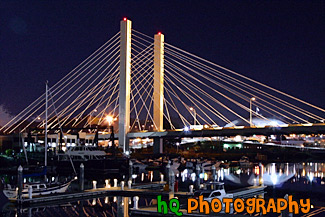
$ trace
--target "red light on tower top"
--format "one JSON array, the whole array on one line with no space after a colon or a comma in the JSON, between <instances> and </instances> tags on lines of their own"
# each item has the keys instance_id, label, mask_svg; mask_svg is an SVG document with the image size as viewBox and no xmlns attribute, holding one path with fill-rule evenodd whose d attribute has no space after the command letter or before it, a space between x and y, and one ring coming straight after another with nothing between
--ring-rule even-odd
<instances>
[{"instance_id":1,"label":"red light on tower top","mask_svg":"<svg viewBox=\"0 0 325 217\"><path fill-rule=\"evenodd\" d=\"M127 18L125 17L124 16L123 21L127 21Z\"/></svg>"},{"instance_id":2,"label":"red light on tower top","mask_svg":"<svg viewBox=\"0 0 325 217\"><path fill-rule=\"evenodd\" d=\"M158 35L161 35L161 32L158 32Z\"/></svg>"}]
</instances>

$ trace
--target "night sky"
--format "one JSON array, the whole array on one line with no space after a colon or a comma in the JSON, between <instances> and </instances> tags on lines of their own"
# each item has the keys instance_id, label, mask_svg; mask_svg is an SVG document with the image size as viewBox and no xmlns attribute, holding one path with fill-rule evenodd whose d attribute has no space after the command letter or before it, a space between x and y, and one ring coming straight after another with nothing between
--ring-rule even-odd
<instances>
[{"instance_id":1,"label":"night sky","mask_svg":"<svg viewBox=\"0 0 325 217\"><path fill-rule=\"evenodd\" d=\"M119 22L124 17L128 17L132 21L133 28L148 35L153 35L159 31L165 34L165 41L169 43L271 86L321 107L325 107L324 71L325 67L324 55L325 51L325 1L174 1L96 1L10 1L0 0L0 104L15 115L44 92L44 81L49 80L50 86L54 84L106 41L119 31Z\"/></svg>"}]
</instances>

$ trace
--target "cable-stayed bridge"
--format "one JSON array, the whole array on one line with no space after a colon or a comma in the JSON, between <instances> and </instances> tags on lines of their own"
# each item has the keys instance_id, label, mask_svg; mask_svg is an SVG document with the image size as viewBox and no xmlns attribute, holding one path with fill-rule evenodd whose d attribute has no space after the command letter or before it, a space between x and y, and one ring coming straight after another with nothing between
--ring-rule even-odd
<instances>
[{"instance_id":1,"label":"cable-stayed bridge","mask_svg":"<svg viewBox=\"0 0 325 217\"><path fill-rule=\"evenodd\" d=\"M320 134L325 133L324 117L325 109L321 108L219 65L165 42L163 34L159 33L151 37L133 29L130 20L122 19L120 30L104 44L55 84L50 86L48 90L0 129L3 133L24 132L30 129L36 128L58 133L59 129L78 128L92 132L94 127L104 128L109 125L113 125L118 135L119 145L126 153L129 149L129 139L141 137L154 138L156 148L162 146L162 137L198 137L246 135L265 135L297 133L302 134Z\"/></svg>"}]
</instances>

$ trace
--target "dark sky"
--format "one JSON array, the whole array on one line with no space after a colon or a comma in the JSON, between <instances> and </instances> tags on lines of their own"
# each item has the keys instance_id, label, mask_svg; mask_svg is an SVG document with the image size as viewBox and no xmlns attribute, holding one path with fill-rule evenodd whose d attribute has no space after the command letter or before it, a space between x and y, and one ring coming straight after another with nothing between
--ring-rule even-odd
<instances>
[{"instance_id":1,"label":"dark sky","mask_svg":"<svg viewBox=\"0 0 325 217\"><path fill-rule=\"evenodd\" d=\"M325 63L324 59L325 47L325 1L174 1L99 1L95 0L87 1L10 1L0 0L0 103L15 115L44 92L44 80L49 80L50 86L54 84L112 36L119 31L119 22L125 16L132 20L133 28L151 36L161 30L165 35L165 41L186 50L302 99L324 108L325 106L324 76Z\"/></svg>"}]
</instances>

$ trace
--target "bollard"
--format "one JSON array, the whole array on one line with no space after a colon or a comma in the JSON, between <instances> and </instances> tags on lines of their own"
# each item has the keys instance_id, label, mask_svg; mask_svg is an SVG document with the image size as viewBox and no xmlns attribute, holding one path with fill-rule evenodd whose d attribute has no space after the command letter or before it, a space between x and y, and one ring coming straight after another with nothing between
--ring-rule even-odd
<instances>
[{"instance_id":1,"label":"bollard","mask_svg":"<svg viewBox=\"0 0 325 217\"><path fill-rule=\"evenodd\" d=\"M29 186L28 189L28 195L29 199L32 199L32 190L33 192L32 187L33 186Z\"/></svg>"},{"instance_id":2,"label":"bollard","mask_svg":"<svg viewBox=\"0 0 325 217\"><path fill-rule=\"evenodd\" d=\"M198 164L196 166L196 189L199 189L200 187L200 168Z\"/></svg>"},{"instance_id":3,"label":"bollard","mask_svg":"<svg viewBox=\"0 0 325 217\"><path fill-rule=\"evenodd\" d=\"M22 199L23 182L23 167L20 165L18 168L18 186L17 184L18 188L18 202L20 203Z\"/></svg>"},{"instance_id":4,"label":"bollard","mask_svg":"<svg viewBox=\"0 0 325 217\"><path fill-rule=\"evenodd\" d=\"M114 187L117 187L118 180L116 179L114 179Z\"/></svg>"},{"instance_id":5,"label":"bollard","mask_svg":"<svg viewBox=\"0 0 325 217\"><path fill-rule=\"evenodd\" d=\"M97 181L94 180L93 183L93 188L94 190L97 189Z\"/></svg>"},{"instance_id":6,"label":"bollard","mask_svg":"<svg viewBox=\"0 0 325 217\"><path fill-rule=\"evenodd\" d=\"M121 190L125 190L124 189L125 182L123 181L121 181Z\"/></svg>"},{"instance_id":7,"label":"bollard","mask_svg":"<svg viewBox=\"0 0 325 217\"><path fill-rule=\"evenodd\" d=\"M213 182L216 182L216 169L215 165L212 165L211 170L212 168L212 178Z\"/></svg>"},{"instance_id":8,"label":"bollard","mask_svg":"<svg viewBox=\"0 0 325 217\"><path fill-rule=\"evenodd\" d=\"M170 183L169 176L171 164L171 161L169 160L167 165L166 166L166 181L169 186L170 184L169 181Z\"/></svg>"},{"instance_id":9,"label":"bollard","mask_svg":"<svg viewBox=\"0 0 325 217\"><path fill-rule=\"evenodd\" d=\"M82 162L80 165L80 172L79 177L80 175L79 182L80 191L84 191L84 165Z\"/></svg>"},{"instance_id":10,"label":"bollard","mask_svg":"<svg viewBox=\"0 0 325 217\"><path fill-rule=\"evenodd\" d=\"M190 194L193 194L193 191L194 187L195 186L191 185L189 187Z\"/></svg>"},{"instance_id":11,"label":"bollard","mask_svg":"<svg viewBox=\"0 0 325 217\"><path fill-rule=\"evenodd\" d=\"M136 196L133 198L134 203L134 207L132 208L137 209L138 209L138 204L139 198L140 197Z\"/></svg>"},{"instance_id":12,"label":"bollard","mask_svg":"<svg viewBox=\"0 0 325 217\"><path fill-rule=\"evenodd\" d=\"M110 186L109 181L111 180L107 179L105 181L105 188L110 188Z\"/></svg>"},{"instance_id":13,"label":"bollard","mask_svg":"<svg viewBox=\"0 0 325 217\"><path fill-rule=\"evenodd\" d=\"M131 189L132 187L132 180L129 180L128 183L128 188Z\"/></svg>"}]
</instances>

